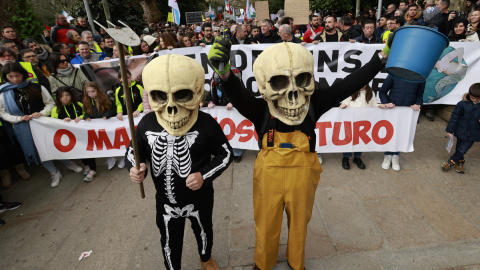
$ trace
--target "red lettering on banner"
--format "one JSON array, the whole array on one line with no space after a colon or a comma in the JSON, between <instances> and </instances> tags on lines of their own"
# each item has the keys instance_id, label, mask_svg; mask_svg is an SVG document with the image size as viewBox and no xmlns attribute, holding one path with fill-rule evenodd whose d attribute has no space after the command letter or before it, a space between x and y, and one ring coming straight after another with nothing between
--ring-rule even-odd
<instances>
[{"instance_id":1,"label":"red lettering on banner","mask_svg":"<svg viewBox=\"0 0 480 270\"><path fill-rule=\"evenodd\" d=\"M367 134L371 127L371 123L368 121L357 121L359 122L354 122L353 127L353 145L358 145L361 138L365 145L369 143L371 139Z\"/></svg>"},{"instance_id":2,"label":"red lettering on banner","mask_svg":"<svg viewBox=\"0 0 480 270\"><path fill-rule=\"evenodd\" d=\"M106 133L105 129L99 129L98 132L98 137L96 132L92 129L93 130L88 130L88 142L86 150L89 151L94 151L94 145L96 145L96 150L103 150L103 146L105 143L106 149L106 150L110 150L114 148L113 147Z\"/></svg>"},{"instance_id":3,"label":"red lettering on banner","mask_svg":"<svg viewBox=\"0 0 480 270\"><path fill-rule=\"evenodd\" d=\"M319 146L323 146L327 145L326 133L326 129L329 128L333 127L332 126L331 122L317 122L316 124L316 128L319 129Z\"/></svg>"},{"instance_id":4,"label":"red lettering on banner","mask_svg":"<svg viewBox=\"0 0 480 270\"><path fill-rule=\"evenodd\" d=\"M342 123L340 122L335 122L334 125L332 141L334 145L344 145L349 144L352 140L352 129L350 120L345 122L343 122L345 131L344 133L346 137L342 140L339 139L340 135L341 127Z\"/></svg>"},{"instance_id":5,"label":"red lettering on banner","mask_svg":"<svg viewBox=\"0 0 480 270\"><path fill-rule=\"evenodd\" d=\"M372 130L372 138L374 142L380 145L383 145L389 142L392 138L394 134L394 128L392 124L389 121L385 120L381 120L375 124ZM386 130L386 134L384 138L380 138L379 135L379 131L383 126Z\"/></svg>"},{"instance_id":6,"label":"red lettering on banner","mask_svg":"<svg viewBox=\"0 0 480 270\"><path fill-rule=\"evenodd\" d=\"M251 127L254 125L248 120L244 120L237 126L236 131L237 132L235 133L240 134L239 142L245 142L249 141L252 137L254 132L252 129L244 129L244 127ZM244 135L246 136L241 136Z\"/></svg>"},{"instance_id":7,"label":"red lettering on banner","mask_svg":"<svg viewBox=\"0 0 480 270\"><path fill-rule=\"evenodd\" d=\"M64 129L60 129L56 131L54 136L53 139L54 146L56 147L58 151L63 152L68 152L72 150L76 144L76 138L74 134L68 130ZM69 138L69 142L66 146L61 143L61 139L63 135L68 135L66 136Z\"/></svg>"},{"instance_id":8,"label":"red lettering on banner","mask_svg":"<svg viewBox=\"0 0 480 270\"><path fill-rule=\"evenodd\" d=\"M125 127L119 127L118 129L117 127L115 131L114 148L119 150L122 145L126 148L128 147L130 143L130 139L128 135L127 131Z\"/></svg>"},{"instance_id":9,"label":"red lettering on banner","mask_svg":"<svg viewBox=\"0 0 480 270\"><path fill-rule=\"evenodd\" d=\"M229 118L225 118L220 121L220 125L223 131L224 130L225 130L225 125L229 125L230 131L230 133L225 135L227 139L228 140L230 141L235 135L235 123ZM225 133L225 131L223 132Z\"/></svg>"}]
</instances>

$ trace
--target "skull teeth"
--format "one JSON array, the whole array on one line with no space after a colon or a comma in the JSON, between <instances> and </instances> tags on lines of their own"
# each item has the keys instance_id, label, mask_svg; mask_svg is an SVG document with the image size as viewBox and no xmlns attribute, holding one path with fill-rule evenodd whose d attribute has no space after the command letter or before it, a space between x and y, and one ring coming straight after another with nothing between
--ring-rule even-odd
<instances>
[{"instance_id":1,"label":"skull teeth","mask_svg":"<svg viewBox=\"0 0 480 270\"><path fill-rule=\"evenodd\" d=\"M277 107L277 109L278 113L289 117L295 117L301 115L305 110L305 106L302 106L302 107L295 109L290 109L281 107Z\"/></svg>"},{"instance_id":2,"label":"skull teeth","mask_svg":"<svg viewBox=\"0 0 480 270\"><path fill-rule=\"evenodd\" d=\"M187 122L188 124L189 118L190 117L186 117L181 120L177 122L167 122L170 128L173 129L179 129L183 127Z\"/></svg>"}]
</instances>

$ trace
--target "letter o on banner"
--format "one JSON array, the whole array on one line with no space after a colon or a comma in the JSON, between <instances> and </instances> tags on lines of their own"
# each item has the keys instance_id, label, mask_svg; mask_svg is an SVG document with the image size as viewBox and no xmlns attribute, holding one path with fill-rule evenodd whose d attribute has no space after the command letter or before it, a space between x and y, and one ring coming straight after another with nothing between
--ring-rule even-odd
<instances>
[{"instance_id":1,"label":"letter o on banner","mask_svg":"<svg viewBox=\"0 0 480 270\"><path fill-rule=\"evenodd\" d=\"M236 128L235 123L232 119L228 118L225 118L221 120L219 124L224 132L225 133L225 126L228 125L230 130L229 134L225 134L226 137L229 142L235 136L235 132Z\"/></svg>"},{"instance_id":2,"label":"letter o on banner","mask_svg":"<svg viewBox=\"0 0 480 270\"><path fill-rule=\"evenodd\" d=\"M55 134L53 139L54 145L57 149L59 151L64 153L72 150L76 144L76 138L74 134L68 130L64 129L59 129ZM63 135L67 135L69 141L67 145L63 145L61 141Z\"/></svg>"},{"instance_id":3,"label":"letter o on banner","mask_svg":"<svg viewBox=\"0 0 480 270\"><path fill-rule=\"evenodd\" d=\"M379 145L383 145L389 142L392 138L394 134L394 128L392 124L389 121L385 120L381 120L375 124L372 130L372 135L371 135L374 142ZM379 133L379 131L383 126L386 130L386 134L384 138L380 138Z\"/></svg>"}]
</instances>

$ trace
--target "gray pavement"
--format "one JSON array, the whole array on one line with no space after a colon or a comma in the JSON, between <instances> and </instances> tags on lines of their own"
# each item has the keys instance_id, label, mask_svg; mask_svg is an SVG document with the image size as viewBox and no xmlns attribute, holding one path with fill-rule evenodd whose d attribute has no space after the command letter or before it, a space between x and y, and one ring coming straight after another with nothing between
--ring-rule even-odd
<instances>
[{"instance_id":1,"label":"gray pavement","mask_svg":"<svg viewBox=\"0 0 480 270\"><path fill-rule=\"evenodd\" d=\"M415 152L401 155L400 162L402 170L398 172L381 169L383 153L367 153L362 157L368 169L361 171L353 163L350 171L341 168L341 154L323 154L323 171L316 196L312 219L308 227L308 238L306 246L306 269L480 269L480 146L476 143L466 156L465 175L452 172L444 173L439 165L449 157L445 147L447 141L444 130L447 123L438 118L432 123L421 116L415 140ZM24 202L20 208L0 214L8 223L0 228L0 269L163 269L159 233L155 223L154 187L150 178L145 182L146 198L141 200L138 186L130 182L126 170L114 169L108 172L101 158L97 177L90 183L82 182L82 176L67 170L61 163L57 164L65 177L57 188L50 188L49 174L42 168L28 168L34 177L29 181L21 181L13 171L14 185L10 190L0 190L6 200ZM255 152L249 150L241 163L231 165L215 183L214 234L213 256L221 269L252 269L255 238L252 195L252 176ZM184 245L183 269L200 269L195 240L187 221ZM285 218L284 221L277 265L274 269L288 269L285 255L287 239ZM91 250L91 256L79 261L80 253Z\"/></svg>"}]
</instances>

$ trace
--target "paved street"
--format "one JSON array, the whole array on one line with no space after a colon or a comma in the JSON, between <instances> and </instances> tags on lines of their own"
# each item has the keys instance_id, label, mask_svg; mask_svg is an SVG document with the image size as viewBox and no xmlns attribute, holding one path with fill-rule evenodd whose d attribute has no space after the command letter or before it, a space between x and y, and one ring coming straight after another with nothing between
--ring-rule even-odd
<instances>
[{"instance_id":1,"label":"paved street","mask_svg":"<svg viewBox=\"0 0 480 270\"><path fill-rule=\"evenodd\" d=\"M349 172L341 168L341 154L323 154L323 174L318 188L306 246L307 269L480 269L480 144L476 143L466 156L465 173L443 172L439 165L449 157L445 147L447 141L444 130L447 123L438 117L431 123L422 115L418 124L414 152L400 155L401 172L382 170L383 153L366 153L362 158L368 168L362 172L352 163ZM7 222L0 230L0 269L163 269L163 260L155 218L154 188L150 176L145 183L146 198L141 200L138 186L130 181L126 170L114 169L108 172L102 159L96 161L99 166L97 177L90 183L83 182L81 175L67 170L62 164L57 163L65 177L57 188L50 188L50 177L45 169L30 167L33 176L30 181L23 181L12 171L13 188L0 191L6 201L23 201L21 208L0 214ZM240 164L232 164L215 183L214 242L213 256L221 269L252 269L255 237L252 195L252 177L255 152L249 150ZM194 236L187 221L184 245L183 269L200 269ZM276 269L288 269L285 255L287 238L285 218ZM91 256L79 261L80 253L91 250Z\"/></svg>"}]
</instances>

